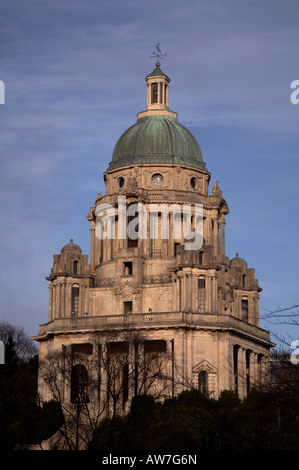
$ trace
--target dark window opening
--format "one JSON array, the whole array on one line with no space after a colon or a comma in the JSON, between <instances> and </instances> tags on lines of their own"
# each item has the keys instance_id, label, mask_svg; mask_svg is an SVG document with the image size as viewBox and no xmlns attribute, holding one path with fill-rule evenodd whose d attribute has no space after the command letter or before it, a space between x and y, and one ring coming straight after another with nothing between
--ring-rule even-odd
<instances>
[{"instance_id":1,"label":"dark window opening","mask_svg":"<svg viewBox=\"0 0 299 470\"><path fill-rule=\"evenodd\" d=\"M129 346L128 342L124 341L114 341L116 342L111 342L107 344L107 350L109 355L113 355L114 354L118 355L127 354L129 351Z\"/></svg>"},{"instance_id":2,"label":"dark window opening","mask_svg":"<svg viewBox=\"0 0 299 470\"><path fill-rule=\"evenodd\" d=\"M71 348L72 350L72 354L83 354L92 355L93 351L93 347L92 344L88 343L80 343L78 344L73 344Z\"/></svg>"},{"instance_id":3,"label":"dark window opening","mask_svg":"<svg viewBox=\"0 0 299 470\"><path fill-rule=\"evenodd\" d=\"M248 320L248 299L241 299L242 318L244 320Z\"/></svg>"},{"instance_id":4,"label":"dark window opening","mask_svg":"<svg viewBox=\"0 0 299 470\"><path fill-rule=\"evenodd\" d=\"M174 243L174 255L176 256L178 252L178 248L180 245L180 243Z\"/></svg>"},{"instance_id":5,"label":"dark window opening","mask_svg":"<svg viewBox=\"0 0 299 470\"><path fill-rule=\"evenodd\" d=\"M166 342L163 340L146 340L144 344L144 352L147 353L154 353L152 352L159 353L165 353L166 351Z\"/></svg>"},{"instance_id":6,"label":"dark window opening","mask_svg":"<svg viewBox=\"0 0 299 470\"><path fill-rule=\"evenodd\" d=\"M133 263L131 262L125 262L123 263L124 267L124 275L132 275L133 273Z\"/></svg>"},{"instance_id":7,"label":"dark window opening","mask_svg":"<svg viewBox=\"0 0 299 470\"><path fill-rule=\"evenodd\" d=\"M206 396L207 396L208 392L207 373L206 371L200 371L198 375L198 388L203 395Z\"/></svg>"},{"instance_id":8,"label":"dark window opening","mask_svg":"<svg viewBox=\"0 0 299 470\"><path fill-rule=\"evenodd\" d=\"M138 247L138 239L134 240L130 239L128 239L128 248L133 248Z\"/></svg>"},{"instance_id":9,"label":"dark window opening","mask_svg":"<svg viewBox=\"0 0 299 470\"><path fill-rule=\"evenodd\" d=\"M119 182L119 186L120 188L124 186L124 178L122 177L120 177L118 181Z\"/></svg>"},{"instance_id":10,"label":"dark window opening","mask_svg":"<svg viewBox=\"0 0 299 470\"><path fill-rule=\"evenodd\" d=\"M127 315L131 314L132 312L132 301L125 301L124 304L124 314Z\"/></svg>"},{"instance_id":11,"label":"dark window opening","mask_svg":"<svg viewBox=\"0 0 299 470\"><path fill-rule=\"evenodd\" d=\"M88 374L86 369L84 365L79 364L72 367L71 376L71 403L76 404L88 403L89 400L87 392L88 380Z\"/></svg>"},{"instance_id":12,"label":"dark window opening","mask_svg":"<svg viewBox=\"0 0 299 470\"><path fill-rule=\"evenodd\" d=\"M151 99L151 103L154 104L158 102L158 83L153 83L151 88L152 94Z\"/></svg>"},{"instance_id":13,"label":"dark window opening","mask_svg":"<svg viewBox=\"0 0 299 470\"><path fill-rule=\"evenodd\" d=\"M198 259L199 265L201 265L203 264L203 252L199 252L199 261Z\"/></svg>"},{"instance_id":14,"label":"dark window opening","mask_svg":"<svg viewBox=\"0 0 299 470\"><path fill-rule=\"evenodd\" d=\"M246 274L242 275L242 286L245 287L246 287L246 275L244 275Z\"/></svg>"},{"instance_id":15,"label":"dark window opening","mask_svg":"<svg viewBox=\"0 0 299 470\"><path fill-rule=\"evenodd\" d=\"M193 189L196 187L196 178L194 177L193 176L190 180L190 184Z\"/></svg>"},{"instance_id":16,"label":"dark window opening","mask_svg":"<svg viewBox=\"0 0 299 470\"><path fill-rule=\"evenodd\" d=\"M76 274L74 275L78 274L78 261L74 261L73 264L73 274Z\"/></svg>"},{"instance_id":17,"label":"dark window opening","mask_svg":"<svg viewBox=\"0 0 299 470\"><path fill-rule=\"evenodd\" d=\"M71 306L71 316L77 316L79 312L79 287L72 287L72 291Z\"/></svg>"},{"instance_id":18,"label":"dark window opening","mask_svg":"<svg viewBox=\"0 0 299 470\"><path fill-rule=\"evenodd\" d=\"M138 208L138 204L137 203L133 203L128 206L127 226L128 242L128 248L131 248L138 247L138 239L139 233L138 235L139 227L138 221L139 219Z\"/></svg>"}]
</instances>

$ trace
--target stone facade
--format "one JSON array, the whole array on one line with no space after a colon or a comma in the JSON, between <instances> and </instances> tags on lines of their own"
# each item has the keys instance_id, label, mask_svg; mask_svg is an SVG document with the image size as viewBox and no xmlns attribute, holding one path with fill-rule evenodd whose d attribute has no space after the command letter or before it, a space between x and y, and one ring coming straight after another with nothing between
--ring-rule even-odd
<instances>
[{"instance_id":1,"label":"stone facade","mask_svg":"<svg viewBox=\"0 0 299 470\"><path fill-rule=\"evenodd\" d=\"M198 145L193 136L177 122L177 114L168 109L169 79L157 65L156 69L147 78L147 110L138 114L138 123L122 136L116 145L112 161L104 175L106 195L99 194L86 217L90 224L91 242L90 258L71 240L55 257L49 278L49 321L41 326L36 339L39 343L39 352L41 361L51 352L94 343L95 337L103 346L103 341L115 342L128 345L126 357L136 353L130 346L129 334L141 334L144 361L147 351L158 351L164 358L164 377L167 382L163 396L172 396L187 386L199 387L210 396L218 397L222 389L234 389L244 398L252 386L262 381L271 346L268 332L259 327L259 296L261 291L253 269L238 255L230 260L225 253L225 224L229 209L217 182L209 191L210 174L207 170ZM201 208L200 222L202 241L200 248L188 249L183 210L190 206L190 227L193 233L196 224L195 206ZM40 376L39 389L42 401L50 399L51 394ZM127 226L135 220L138 237L128 235ZM132 394L128 391L125 400L127 408ZM98 357L94 347L92 357ZM70 389L64 395L69 399ZM142 224L143 236L139 233ZM166 234L162 237L162 227Z\"/></svg>"}]
</instances>

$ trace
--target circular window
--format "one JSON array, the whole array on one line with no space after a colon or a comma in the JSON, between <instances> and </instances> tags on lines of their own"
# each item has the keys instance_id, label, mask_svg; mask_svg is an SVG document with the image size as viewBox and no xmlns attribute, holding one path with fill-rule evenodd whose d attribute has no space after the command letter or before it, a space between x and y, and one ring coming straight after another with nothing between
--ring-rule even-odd
<instances>
[{"instance_id":1,"label":"circular window","mask_svg":"<svg viewBox=\"0 0 299 470\"><path fill-rule=\"evenodd\" d=\"M123 187L124 183L124 178L122 177L120 177L118 181L119 182L119 186L120 188Z\"/></svg>"},{"instance_id":2,"label":"circular window","mask_svg":"<svg viewBox=\"0 0 299 470\"><path fill-rule=\"evenodd\" d=\"M163 176L160 174L157 173L152 176L152 182L157 185L162 184L163 180Z\"/></svg>"},{"instance_id":3,"label":"circular window","mask_svg":"<svg viewBox=\"0 0 299 470\"><path fill-rule=\"evenodd\" d=\"M193 176L190 180L190 184L193 189L196 187L196 178L194 177Z\"/></svg>"}]
</instances>

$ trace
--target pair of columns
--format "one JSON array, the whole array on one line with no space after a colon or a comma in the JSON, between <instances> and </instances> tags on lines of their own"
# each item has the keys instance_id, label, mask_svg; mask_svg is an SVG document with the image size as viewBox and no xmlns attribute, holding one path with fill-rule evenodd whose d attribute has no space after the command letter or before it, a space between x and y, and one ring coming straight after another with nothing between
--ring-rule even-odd
<instances>
[{"instance_id":1,"label":"pair of columns","mask_svg":"<svg viewBox=\"0 0 299 470\"><path fill-rule=\"evenodd\" d=\"M79 289L79 298L78 313L82 314L88 311L88 296L87 292L88 286L84 284L79 283L75 281L71 281L63 280L64 281L55 280L54 282L49 284L49 321L61 318L70 317L72 313L72 287L74 286Z\"/></svg>"},{"instance_id":2,"label":"pair of columns","mask_svg":"<svg viewBox=\"0 0 299 470\"><path fill-rule=\"evenodd\" d=\"M244 347L236 345L236 356L233 360L233 371L235 384L235 390L241 398L245 397L253 386L261 386L263 382L263 377L265 373L265 366L262 355Z\"/></svg>"},{"instance_id":3,"label":"pair of columns","mask_svg":"<svg viewBox=\"0 0 299 470\"><path fill-rule=\"evenodd\" d=\"M174 298L175 304L173 307L174 310L179 311L206 313L217 313L217 280L216 276L208 275L202 276L189 270L188 272L183 271L178 274L174 288L175 292Z\"/></svg>"}]
</instances>

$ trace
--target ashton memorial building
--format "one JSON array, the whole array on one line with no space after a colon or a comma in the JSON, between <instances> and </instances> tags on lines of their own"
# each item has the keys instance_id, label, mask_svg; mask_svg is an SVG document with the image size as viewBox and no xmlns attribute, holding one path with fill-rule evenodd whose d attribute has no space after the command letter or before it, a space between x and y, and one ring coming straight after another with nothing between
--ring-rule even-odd
<instances>
[{"instance_id":1,"label":"ashton memorial building","mask_svg":"<svg viewBox=\"0 0 299 470\"><path fill-rule=\"evenodd\" d=\"M198 388L209 396L217 398L223 389L234 390L244 398L251 388L262 383L272 344L268 332L259 326L259 297L261 290L254 271L238 254L231 260L225 254L225 226L229 208L217 183L209 189L210 176L198 142L186 127L179 123L177 113L169 109L168 102L170 80L157 61L155 68L146 78L146 109L137 114L137 122L126 130L116 143L111 160L104 175L106 195L98 194L87 215L91 240L89 254L83 254L80 247L71 239L54 258L49 275L49 314L47 323L41 325L36 339L39 343L39 355L41 362L52 352L65 353L75 351L95 362L99 371L103 365L102 349L111 358L118 353L128 361L139 351L138 360L146 363L154 354L163 359L158 381L163 377L164 396L174 396L187 386ZM64 390L64 400L71 402L78 399L78 383L88 387L88 372L81 367L78 380ZM123 389L123 410L128 409L131 394L128 378L129 369L124 367L119 380ZM43 401L51 399L51 392L40 377L38 390ZM130 338L143 338L137 348L132 346Z\"/></svg>"}]
</instances>

